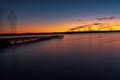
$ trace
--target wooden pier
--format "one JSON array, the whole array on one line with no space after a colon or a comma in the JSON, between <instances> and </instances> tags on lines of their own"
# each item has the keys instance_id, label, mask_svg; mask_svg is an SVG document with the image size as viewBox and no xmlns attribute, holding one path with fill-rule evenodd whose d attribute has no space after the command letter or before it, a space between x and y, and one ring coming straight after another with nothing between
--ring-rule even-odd
<instances>
[{"instance_id":1,"label":"wooden pier","mask_svg":"<svg viewBox=\"0 0 120 80\"><path fill-rule=\"evenodd\" d=\"M50 35L48 36L31 36L33 37L29 36L30 37L26 36L28 37L23 36L21 37L22 36L14 37L16 36L8 37L1 37L0 40L0 47L4 47L13 46L21 44L29 43L39 41L51 39L61 39L65 36L61 35Z\"/></svg>"}]
</instances>

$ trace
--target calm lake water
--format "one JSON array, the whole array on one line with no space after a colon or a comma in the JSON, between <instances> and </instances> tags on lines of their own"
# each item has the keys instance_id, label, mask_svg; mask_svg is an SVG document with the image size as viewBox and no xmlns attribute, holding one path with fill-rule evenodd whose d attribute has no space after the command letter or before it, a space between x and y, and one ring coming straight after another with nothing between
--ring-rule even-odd
<instances>
[{"instance_id":1,"label":"calm lake water","mask_svg":"<svg viewBox=\"0 0 120 80\"><path fill-rule=\"evenodd\" d=\"M3 49L0 49L0 78L4 80L8 80L12 79L21 80L33 79L35 80L40 79L38 80L52 79L61 80L65 79L67 80L71 79L76 80L94 80L92 79L99 80L111 80L109 79L115 80L119 80L120 78L120 33L93 33L89 34L87 33L85 34L66 34L63 39L53 39L49 40L41 41L34 43L26 44L12 47Z\"/></svg>"}]
</instances>

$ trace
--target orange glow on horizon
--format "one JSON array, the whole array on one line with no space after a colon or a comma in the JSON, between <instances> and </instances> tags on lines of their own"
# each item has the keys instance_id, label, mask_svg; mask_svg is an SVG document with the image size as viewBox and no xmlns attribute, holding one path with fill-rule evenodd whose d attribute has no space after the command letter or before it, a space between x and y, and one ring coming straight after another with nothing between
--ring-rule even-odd
<instances>
[{"instance_id":1,"label":"orange glow on horizon","mask_svg":"<svg viewBox=\"0 0 120 80\"><path fill-rule=\"evenodd\" d=\"M93 20L92 22L92 20L87 22L87 21L83 23L74 21L71 20L70 22L70 20L68 21L53 22L49 23L21 23L21 24L19 23L17 27L17 33L35 33L44 32L42 33L47 32L65 32L72 28L76 27L77 26L85 26L83 28L77 29L73 31L89 31L89 27L88 26L92 26L91 27L91 30L94 31L103 31L116 30L120 30L120 24L118 24L119 22L119 20L118 20L108 23L109 25L109 27L105 27L105 26L107 22L106 21L105 25L99 26L101 27L94 25L90 25L96 23L96 22L100 23L104 23L104 20L103 22L95 21ZM11 33L11 30L9 26L7 24L7 26L2 28L0 31L0 33ZM84 25L89 25L87 26Z\"/></svg>"}]
</instances>

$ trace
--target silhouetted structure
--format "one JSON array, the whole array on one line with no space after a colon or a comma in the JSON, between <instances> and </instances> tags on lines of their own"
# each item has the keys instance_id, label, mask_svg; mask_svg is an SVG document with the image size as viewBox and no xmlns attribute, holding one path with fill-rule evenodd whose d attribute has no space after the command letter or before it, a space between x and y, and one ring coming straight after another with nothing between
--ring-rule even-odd
<instances>
[{"instance_id":1,"label":"silhouetted structure","mask_svg":"<svg viewBox=\"0 0 120 80\"><path fill-rule=\"evenodd\" d=\"M16 36L6 37L1 37L0 40L0 48L4 47L13 46L21 44L29 43L39 41L53 39L63 39L64 36L62 35L50 35L48 36L28 36L30 37L26 36L27 37L23 36L15 37Z\"/></svg>"},{"instance_id":2,"label":"silhouetted structure","mask_svg":"<svg viewBox=\"0 0 120 80\"><path fill-rule=\"evenodd\" d=\"M2 15L2 11L1 0L0 3L0 26L1 28L1 23L2 17L1 19Z\"/></svg>"},{"instance_id":3,"label":"silhouetted structure","mask_svg":"<svg viewBox=\"0 0 120 80\"><path fill-rule=\"evenodd\" d=\"M2 20L3 14L2 16L3 12L1 5L0 8L0 31L2 27Z\"/></svg>"},{"instance_id":4,"label":"silhouetted structure","mask_svg":"<svg viewBox=\"0 0 120 80\"><path fill-rule=\"evenodd\" d=\"M10 14L8 16L9 25L11 28L11 33L16 33L17 25L17 20L18 20L14 10L12 10Z\"/></svg>"}]
</instances>

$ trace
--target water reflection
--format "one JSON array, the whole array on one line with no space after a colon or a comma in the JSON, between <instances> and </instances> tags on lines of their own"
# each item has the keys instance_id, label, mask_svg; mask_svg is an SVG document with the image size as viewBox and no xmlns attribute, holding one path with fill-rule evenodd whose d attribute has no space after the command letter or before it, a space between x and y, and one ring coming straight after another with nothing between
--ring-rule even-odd
<instances>
[{"instance_id":1,"label":"water reflection","mask_svg":"<svg viewBox=\"0 0 120 80\"><path fill-rule=\"evenodd\" d=\"M120 68L120 57L119 53L120 51L119 46L120 48L120 41L119 43L120 37L120 33L100 33L96 34L92 33L94 34L71 34L65 35L64 39L57 39L40 42L30 44L26 45L17 46L5 49L0 54L0 64L2 65L1 69L3 75L3 73L8 76L10 75L7 74L12 73L11 77L12 76L16 73L18 75L15 75L17 79L21 76L20 80L21 79L25 77L30 76L27 78L32 78L30 77L31 75L34 79L37 78L47 78L52 78L61 79L65 78L66 79L70 79L74 77L73 79L78 78L83 79L81 80L88 79L86 80L94 79L98 80L98 79L102 80L106 80L111 79L115 80L115 78L119 78L120 71L119 66Z\"/></svg>"}]
</instances>

